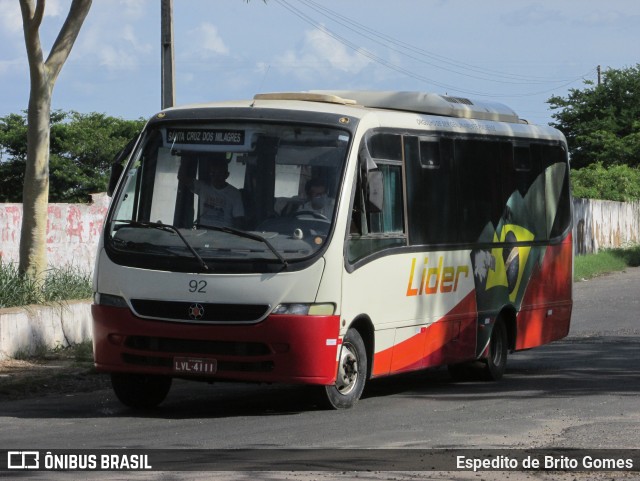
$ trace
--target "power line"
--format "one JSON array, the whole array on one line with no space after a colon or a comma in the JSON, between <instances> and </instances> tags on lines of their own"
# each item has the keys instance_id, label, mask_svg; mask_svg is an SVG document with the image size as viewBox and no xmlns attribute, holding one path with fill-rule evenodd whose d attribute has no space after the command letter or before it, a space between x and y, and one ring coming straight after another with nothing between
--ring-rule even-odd
<instances>
[{"instance_id":1,"label":"power line","mask_svg":"<svg viewBox=\"0 0 640 481\"><path fill-rule=\"evenodd\" d=\"M562 82L562 84L540 91L516 95L492 94L470 90L446 84L416 73L408 69L387 60L363 48L341 35L321 24L300 9L293 6L286 0L273 0L278 4L303 21L320 31L362 56L389 69L423 82L448 90L454 90L462 93L486 97L524 97L544 94L567 86L592 74L595 68L577 78L571 79L555 80L545 79L541 77L528 77L512 74L492 71L453 60L416 47L375 31L311 0L300 0L304 5L346 28L353 33L368 39L391 50L424 64L460 75L487 81L514 84L545 84ZM435 64L400 50L405 49L428 58L434 58L441 62L460 68L481 73L486 76L479 76ZM492 77L501 77L505 80L499 80ZM357 28L360 32L351 27ZM396 45L398 48L389 45Z\"/></svg>"},{"instance_id":2,"label":"power line","mask_svg":"<svg viewBox=\"0 0 640 481\"><path fill-rule=\"evenodd\" d=\"M324 28L304 13L290 6L286 0L273 0L277 3L305 22L361 55L390 69L426 83L428 83L446 89L454 89L464 93L469 93L473 95L483 95L482 93L467 90L459 89L449 85L441 83L435 80L415 73L409 70L394 64L362 48L343 37L326 28Z\"/></svg>"},{"instance_id":3,"label":"power line","mask_svg":"<svg viewBox=\"0 0 640 481\"><path fill-rule=\"evenodd\" d=\"M332 21L341 25L354 33L370 40L391 50L430 66L462 75L483 80L502 83L527 84L537 84L560 83L572 81L576 79L552 79L541 77L526 76L492 70L465 63L415 46L368 27L337 12L310 0L298 0L303 4ZM424 60L406 52L404 50L438 61L456 68L479 73L485 76L478 76L438 65Z\"/></svg>"}]
</instances>

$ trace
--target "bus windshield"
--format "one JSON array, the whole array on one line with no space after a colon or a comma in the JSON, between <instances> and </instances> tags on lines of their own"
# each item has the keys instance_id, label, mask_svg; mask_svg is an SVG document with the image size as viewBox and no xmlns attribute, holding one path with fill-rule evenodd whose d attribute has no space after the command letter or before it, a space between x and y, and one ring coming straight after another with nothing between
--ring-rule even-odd
<instances>
[{"instance_id":1,"label":"bus windshield","mask_svg":"<svg viewBox=\"0 0 640 481\"><path fill-rule=\"evenodd\" d=\"M188 258L205 270L211 261L264 261L286 266L291 262L311 257L325 246L333 224L336 202L350 137L348 132L332 128L297 125L246 123L214 123L210 124L165 124L152 128L145 133L125 172L109 218L107 244L112 253L134 259L137 266L145 258L152 268L154 259L163 258L163 266L173 261L178 265Z\"/></svg>"}]
</instances>

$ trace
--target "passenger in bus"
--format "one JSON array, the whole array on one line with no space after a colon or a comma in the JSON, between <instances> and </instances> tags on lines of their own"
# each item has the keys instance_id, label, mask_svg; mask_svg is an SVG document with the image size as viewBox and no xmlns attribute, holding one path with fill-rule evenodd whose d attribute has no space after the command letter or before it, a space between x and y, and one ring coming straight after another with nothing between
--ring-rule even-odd
<instances>
[{"instance_id":1,"label":"passenger in bus","mask_svg":"<svg viewBox=\"0 0 640 481\"><path fill-rule=\"evenodd\" d=\"M242 227L244 218L244 209L240 190L225 181L229 176L228 165L226 159L221 159L215 159L209 163L208 175L205 181L198 179L186 177L181 167L178 173L178 180L188 186L189 189L199 197L199 214L195 222L206 225Z\"/></svg>"},{"instance_id":2,"label":"passenger in bus","mask_svg":"<svg viewBox=\"0 0 640 481\"><path fill-rule=\"evenodd\" d=\"M327 191L326 186L323 180L319 178L312 178L307 183L305 187L307 198L306 202L299 208L298 212L306 211L323 216L327 218L331 218L334 208L335 200L327 196Z\"/></svg>"}]
</instances>

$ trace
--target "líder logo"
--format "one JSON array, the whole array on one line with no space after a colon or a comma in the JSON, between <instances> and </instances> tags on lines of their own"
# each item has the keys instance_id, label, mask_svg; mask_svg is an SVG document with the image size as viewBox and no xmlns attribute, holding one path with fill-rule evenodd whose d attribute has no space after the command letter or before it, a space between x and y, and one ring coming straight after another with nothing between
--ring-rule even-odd
<instances>
[{"instance_id":1,"label":"l\u00edder logo","mask_svg":"<svg viewBox=\"0 0 640 481\"><path fill-rule=\"evenodd\" d=\"M192 304L188 309L188 314L190 319L198 320L202 318L204 314L204 307L200 304Z\"/></svg>"}]
</instances>

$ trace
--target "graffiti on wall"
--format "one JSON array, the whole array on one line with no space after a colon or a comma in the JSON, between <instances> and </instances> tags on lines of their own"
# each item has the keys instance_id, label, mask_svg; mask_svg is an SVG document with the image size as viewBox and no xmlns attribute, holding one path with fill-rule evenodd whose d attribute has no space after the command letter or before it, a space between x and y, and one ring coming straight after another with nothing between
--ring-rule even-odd
<instances>
[{"instance_id":1,"label":"graffiti on wall","mask_svg":"<svg viewBox=\"0 0 640 481\"><path fill-rule=\"evenodd\" d=\"M94 194L92 198L92 204L49 204L46 241L48 261L49 266L54 267L75 266L87 272L92 272L96 250L102 229L103 221L107 211L109 199L105 194ZM0 204L0 259L6 263L19 261L19 244L22 221L22 204Z\"/></svg>"}]
</instances>

